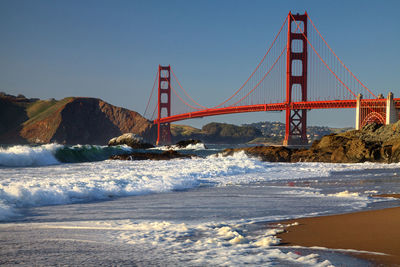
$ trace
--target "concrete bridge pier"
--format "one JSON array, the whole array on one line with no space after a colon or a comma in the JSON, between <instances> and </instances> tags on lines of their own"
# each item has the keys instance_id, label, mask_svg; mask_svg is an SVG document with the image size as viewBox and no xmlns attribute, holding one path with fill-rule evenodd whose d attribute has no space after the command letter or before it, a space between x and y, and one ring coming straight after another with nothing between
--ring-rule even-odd
<instances>
[{"instance_id":1,"label":"concrete bridge pier","mask_svg":"<svg viewBox=\"0 0 400 267\"><path fill-rule=\"evenodd\" d=\"M361 101L363 96L361 95L363 94L359 94L357 97L356 112L356 120L355 129L358 130L359 130L362 122L361 119Z\"/></svg>"},{"instance_id":2,"label":"concrete bridge pier","mask_svg":"<svg viewBox=\"0 0 400 267\"><path fill-rule=\"evenodd\" d=\"M398 121L398 112L395 106L395 104L393 98L393 93L391 92L389 92L386 103L386 125L394 123Z\"/></svg>"}]
</instances>

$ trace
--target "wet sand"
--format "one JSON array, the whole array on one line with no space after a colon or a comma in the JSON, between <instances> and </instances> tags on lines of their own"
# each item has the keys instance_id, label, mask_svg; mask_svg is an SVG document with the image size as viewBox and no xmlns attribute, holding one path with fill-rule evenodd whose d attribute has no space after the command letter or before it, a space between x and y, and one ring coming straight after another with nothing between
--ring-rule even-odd
<instances>
[{"instance_id":1,"label":"wet sand","mask_svg":"<svg viewBox=\"0 0 400 267\"><path fill-rule=\"evenodd\" d=\"M298 219L281 222L283 224L287 224L297 222L298 226L291 226L286 228L286 232L277 236L282 239L282 245L311 247L315 246L336 249L352 249L360 251L366 251L383 253L388 255L381 255L361 253L351 253L358 257L372 261L378 265L389 266L400 266L400 207L378 210L366 211L347 214ZM386 195L386 197L400 197L399 195Z\"/></svg>"}]
</instances>

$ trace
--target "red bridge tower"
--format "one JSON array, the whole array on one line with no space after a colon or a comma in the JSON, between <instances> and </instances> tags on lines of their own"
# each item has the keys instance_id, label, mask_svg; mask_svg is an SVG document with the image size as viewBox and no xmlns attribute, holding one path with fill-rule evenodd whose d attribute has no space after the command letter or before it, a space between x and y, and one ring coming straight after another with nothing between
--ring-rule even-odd
<instances>
[{"instance_id":1,"label":"red bridge tower","mask_svg":"<svg viewBox=\"0 0 400 267\"><path fill-rule=\"evenodd\" d=\"M171 138L170 123L160 123L160 119L163 117L167 117L171 116L171 89L170 82L171 78L170 73L170 65L164 66L159 65L159 69L158 74L159 72L158 83L158 101L157 134L157 140L156 144L171 144Z\"/></svg>"},{"instance_id":2,"label":"red bridge tower","mask_svg":"<svg viewBox=\"0 0 400 267\"><path fill-rule=\"evenodd\" d=\"M307 101L307 41L305 37L307 34L307 13L300 15L301 14L292 15L289 11L288 18L287 56L287 64L286 68L287 72L286 77L286 124L285 137L283 145L301 145L308 144L307 133L306 135L307 110L291 109L293 90L299 90L301 93L301 101ZM302 43L301 48L296 51L293 50L293 42L297 42Z\"/></svg>"}]
</instances>

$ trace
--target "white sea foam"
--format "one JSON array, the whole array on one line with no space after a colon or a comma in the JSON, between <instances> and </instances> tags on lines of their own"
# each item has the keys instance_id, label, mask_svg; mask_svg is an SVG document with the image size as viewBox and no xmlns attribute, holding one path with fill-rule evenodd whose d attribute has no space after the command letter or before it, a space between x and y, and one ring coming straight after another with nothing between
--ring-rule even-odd
<instances>
[{"instance_id":1,"label":"white sea foam","mask_svg":"<svg viewBox=\"0 0 400 267\"><path fill-rule=\"evenodd\" d=\"M328 196L342 197L345 198L359 198L363 197L359 194L361 193L355 192L350 192L347 190L344 191L332 194L328 194Z\"/></svg>"},{"instance_id":2,"label":"white sea foam","mask_svg":"<svg viewBox=\"0 0 400 267\"><path fill-rule=\"evenodd\" d=\"M54 157L55 153L58 149L63 147L62 145L54 144L48 144L35 147L19 145L6 148L0 148L0 166L9 166L13 167L30 166L43 166L50 165L59 164L59 161Z\"/></svg>"},{"instance_id":3,"label":"white sea foam","mask_svg":"<svg viewBox=\"0 0 400 267\"><path fill-rule=\"evenodd\" d=\"M299 196L316 197L327 197L344 198L355 199L364 200L368 200L370 196L364 195L363 197L360 193L356 192L350 192L347 190L335 193L329 194L323 194L319 192L320 190L312 188L298 188L300 189L296 189L284 192L286 194L295 194Z\"/></svg>"},{"instance_id":4,"label":"white sea foam","mask_svg":"<svg viewBox=\"0 0 400 267\"><path fill-rule=\"evenodd\" d=\"M160 146L151 149L162 150L182 150L205 150L206 148L206 147L204 143L199 143L195 144L190 144L185 147L180 147L176 145Z\"/></svg>"},{"instance_id":5,"label":"white sea foam","mask_svg":"<svg viewBox=\"0 0 400 267\"><path fill-rule=\"evenodd\" d=\"M363 192L366 194L376 194L379 192L376 190L368 190Z\"/></svg>"},{"instance_id":6,"label":"white sea foam","mask_svg":"<svg viewBox=\"0 0 400 267\"><path fill-rule=\"evenodd\" d=\"M317 246L308 247L296 246L292 246L289 248L304 249L308 250L310 249L314 250L329 251L341 252L348 253L367 254L375 255L379 255L384 256L389 254L378 252L361 250L349 249L336 249L323 247Z\"/></svg>"},{"instance_id":7,"label":"white sea foam","mask_svg":"<svg viewBox=\"0 0 400 267\"><path fill-rule=\"evenodd\" d=\"M68 164L38 168L10 169L0 169L0 199L7 205L15 207L24 207L72 203L81 201L85 202L98 199L106 199L112 196L126 196L186 189L196 187L203 183L215 183L212 178L216 176L227 176L262 170L262 164L254 159L235 157L214 159L214 158L187 160L178 160L158 162L152 161L106 161L94 163Z\"/></svg>"},{"instance_id":8,"label":"white sea foam","mask_svg":"<svg viewBox=\"0 0 400 267\"><path fill-rule=\"evenodd\" d=\"M185 159L166 161L107 161L86 163L57 165L35 168L0 168L0 199L7 208L0 210L3 218L8 216L13 208L85 202L119 196L129 196L194 188L202 185L215 186L237 185L280 180L287 180L329 176L332 171L336 172L352 170L359 170L371 168L398 168L400 165L390 164L385 165L368 163L364 164L289 163L270 163L247 157L242 151L229 157L211 156L204 158ZM21 150L29 152L16 154L22 164L28 165L25 160L37 154L39 159L50 158L47 163L56 163L51 153L61 145L48 145L35 148L22 147ZM368 198L347 192L330 196L322 195L317 190L298 189L294 190L288 190L288 194L297 194L297 196L314 197L343 197L357 200L357 208L364 206L369 202ZM24 157L25 153L30 156Z\"/></svg>"},{"instance_id":9,"label":"white sea foam","mask_svg":"<svg viewBox=\"0 0 400 267\"><path fill-rule=\"evenodd\" d=\"M202 150L207 148L205 147L204 143L198 143L196 144L188 144L190 145L186 146L186 149L193 150Z\"/></svg>"},{"instance_id":10,"label":"white sea foam","mask_svg":"<svg viewBox=\"0 0 400 267\"><path fill-rule=\"evenodd\" d=\"M128 146L124 145L112 147L93 145L83 145L65 146L57 144L46 144L44 145L36 146L18 145L5 148L0 148L0 167L36 167L61 164L63 162L84 162L100 160L104 160L115 154L131 152L133 150Z\"/></svg>"},{"instance_id":11,"label":"white sea foam","mask_svg":"<svg viewBox=\"0 0 400 267\"><path fill-rule=\"evenodd\" d=\"M30 224L34 228L46 228L76 230L102 230L109 242L118 242L137 247L158 255L167 255L188 266L242 266L246 264L269 266L271 262L276 261L317 266L333 266L328 260L320 259L319 254L313 253L300 255L292 252L285 252L275 247L280 241L275 235L283 231L280 229L270 229L261 234L247 231L248 223L238 223L212 222L196 224L180 223L175 223L168 221L144 221L138 222L131 220L115 220L111 221L86 221L37 224Z\"/></svg>"}]
</instances>

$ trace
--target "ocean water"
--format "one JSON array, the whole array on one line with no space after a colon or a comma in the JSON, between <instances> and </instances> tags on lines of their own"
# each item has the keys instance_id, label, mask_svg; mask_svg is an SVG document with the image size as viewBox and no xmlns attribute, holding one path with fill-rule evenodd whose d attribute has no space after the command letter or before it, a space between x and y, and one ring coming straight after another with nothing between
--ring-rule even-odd
<instances>
[{"instance_id":1,"label":"ocean water","mask_svg":"<svg viewBox=\"0 0 400 267\"><path fill-rule=\"evenodd\" d=\"M101 265L214 266L241 266L245 265L276 266L340 266L344 261L346 266L366 266L366 262L350 257L341 251L279 246L280 241L275 235L282 231L282 227L270 227L269 223L287 219L341 213L400 205L399 200L371 197L378 193L400 193L400 164L387 164L269 163L248 157L242 152L229 157L222 157L217 154L223 146L208 146L198 145L185 148L180 152L202 156L189 159L179 159L167 161L112 161L106 159L111 155L133 151L128 146L110 147L81 145L68 147L56 144L38 146L13 146L0 148L0 264L11 265L76 265L97 266ZM169 148L161 147L153 151L157 153Z\"/></svg>"}]
</instances>

